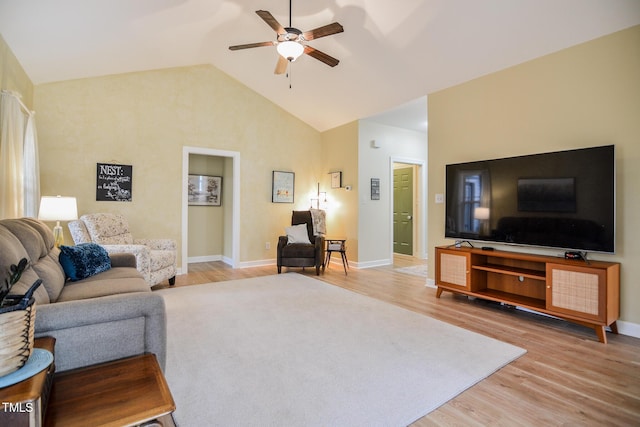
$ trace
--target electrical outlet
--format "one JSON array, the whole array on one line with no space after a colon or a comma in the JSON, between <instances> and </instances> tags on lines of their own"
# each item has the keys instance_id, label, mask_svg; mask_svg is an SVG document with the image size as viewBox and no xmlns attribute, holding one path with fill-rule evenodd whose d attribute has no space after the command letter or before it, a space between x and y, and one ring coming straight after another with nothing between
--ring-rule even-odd
<instances>
[{"instance_id":1,"label":"electrical outlet","mask_svg":"<svg viewBox=\"0 0 640 427\"><path fill-rule=\"evenodd\" d=\"M444 203L444 195L440 193L439 193L435 195L435 202L436 204L440 204Z\"/></svg>"},{"instance_id":2,"label":"electrical outlet","mask_svg":"<svg viewBox=\"0 0 640 427\"><path fill-rule=\"evenodd\" d=\"M269 250L271 246L270 243L271 242L266 242L265 245L265 250Z\"/></svg>"}]
</instances>

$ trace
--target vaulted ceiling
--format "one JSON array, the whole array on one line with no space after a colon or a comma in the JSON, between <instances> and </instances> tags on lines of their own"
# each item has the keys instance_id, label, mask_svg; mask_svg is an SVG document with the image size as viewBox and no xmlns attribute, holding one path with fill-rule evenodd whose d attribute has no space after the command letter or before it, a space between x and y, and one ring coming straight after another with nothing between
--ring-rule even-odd
<instances>
[{"instance_id":1,"label":"vaulted ceiling","mask_svg":"<svg viewBox=\"0 0 640 427\"><path fill-rule=\"evenodd\" d=\"M640 0L366 0L292 0L292 25L304 31L336 21L344 26L344 32L307 43L341 61L334 69L306 55L291 64L289 75L273 75L277 57L274 46L231 52L227 46L275 39L275 33L254 11L267 9L284 26L289 26L289 1L279 0L0 0L0 32L34 84L170 67L210 63L320 131L368 117L415 128L415 120L409 120L415 107L426 111L425 95L468 80L632 26L640 24ZM401 105L394 115L386 113Z\"/></svg>"}]
</instances>

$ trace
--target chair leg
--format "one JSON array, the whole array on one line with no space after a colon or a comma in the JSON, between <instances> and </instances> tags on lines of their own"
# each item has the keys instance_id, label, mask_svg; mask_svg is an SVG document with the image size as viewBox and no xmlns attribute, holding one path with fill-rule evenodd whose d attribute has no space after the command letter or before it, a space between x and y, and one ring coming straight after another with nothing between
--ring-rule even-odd
<instances>
[{"instance_id":1,"label":"chair leg","mask_svg":"<svg viewBox=\"0 0 640 427\"><path fill-rule=\"evenodd\" d=\"M170 286L174 286L175 284L175 276L172 277L168 279L169 283Z\"/></svg>"}]
</instances>

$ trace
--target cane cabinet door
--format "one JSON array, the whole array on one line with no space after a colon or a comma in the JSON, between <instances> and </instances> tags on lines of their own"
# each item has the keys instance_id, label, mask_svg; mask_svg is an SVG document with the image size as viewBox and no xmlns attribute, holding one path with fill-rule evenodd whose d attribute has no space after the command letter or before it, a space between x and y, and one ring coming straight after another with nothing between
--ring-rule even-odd
<instances>
[{"instance_id":1,"label":"cane cabinet door","mask_svg":"<svg viewBox=\"0 0 640 427\"><path fill-rule=\"evenodd\" d=\"M606 286L606 270L602 269L577 266L572 266L548 263L547 268L547 291L546 296L547 310L579 317L589 321L605 322L606 317Z\"/></svg>"}]
</instances>

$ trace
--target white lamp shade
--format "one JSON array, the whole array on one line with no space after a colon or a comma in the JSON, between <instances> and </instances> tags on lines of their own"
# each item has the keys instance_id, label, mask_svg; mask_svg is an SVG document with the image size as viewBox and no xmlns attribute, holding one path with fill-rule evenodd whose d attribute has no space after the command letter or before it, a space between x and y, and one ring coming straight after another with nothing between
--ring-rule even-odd
<instances>
[{"instance_id":1,"label":"white lamp shade","mask_svg":"<svg viewBox=\"0 0 640 427\"><path fill-rule=\"evenodd\" d=\"M38 215L38 219L45 221L68 221L77 219L77 203L75 197L49 196L42 196Z\"/></svg>"},{"instance_id":2,"label":"white lamp shade","mask_svg":"<svg viewBox=\"0 0 640 427\"><path fill-rule=\"evenodd\" d=\"M283 57L289 61L295 61L304 51L303 45L297 42L293 41L286 41L278 43L277 48L278 53Z\"/></svg>"},{"instance_id":3,"label":"white lamp shade","mask_svg":"<svg viewBox=\"0 0 640 427\"><path fill-rule=\"evenodd\" d=\"M490 215L490 209L485 207L476 207L474 211L474 218L480 220L485 220L489 219Z\"/></svg>"}]
</instances>

